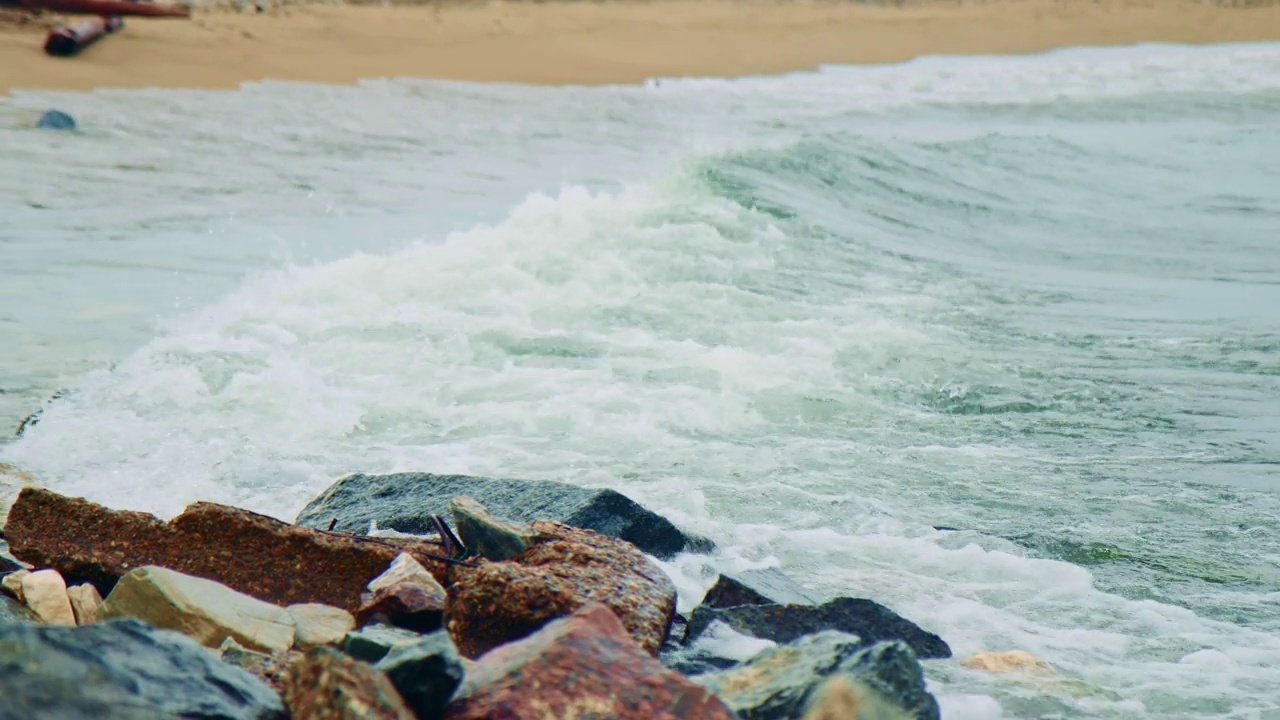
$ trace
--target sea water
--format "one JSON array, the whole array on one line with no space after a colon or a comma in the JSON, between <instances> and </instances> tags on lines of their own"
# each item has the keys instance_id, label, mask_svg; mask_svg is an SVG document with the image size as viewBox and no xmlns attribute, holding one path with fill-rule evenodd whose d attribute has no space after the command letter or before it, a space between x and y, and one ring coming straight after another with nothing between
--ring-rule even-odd
<instances>
[{"instance_id":1,"label":"sea water","mask_svg":"<svg viewBox=\"0 0 1280 720\"><path fill-rule=\"evenodd\" d=\"M778 565L817 595L872 597L946 638L958 658L924 663L947 718L1280 718L1280 45L1072 50L1025 58L948 58L741 80L662 80L635 87L540 88L385 79L346 88L260 82L234 92L104 91L85 94L18 93L0 107L0 416L9 428L62 387L67 390L24 435L0 447L0 455L63 492L168 516L198 498L231 503L286 518L345 472L425 471L553 480L620 490L720 544L716 554L667 562L687 611L720 571ZM1053 677L995 676L962 668L958 660L981 650L1026 650L1056 668ZM48 107L71 111L82 130L58 134L28 127ZM760 644L719 637L745 655Z\"/></svg>"}]
</instances>

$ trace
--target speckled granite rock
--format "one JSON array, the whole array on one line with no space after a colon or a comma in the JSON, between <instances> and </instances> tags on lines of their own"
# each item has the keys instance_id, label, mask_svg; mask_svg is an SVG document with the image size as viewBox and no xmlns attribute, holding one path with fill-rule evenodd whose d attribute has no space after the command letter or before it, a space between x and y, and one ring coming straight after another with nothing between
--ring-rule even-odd
<instances>
[{"instance_id":1,"label":"speckled granite rock","mask_svg":"<svg viewBox=\"0 0 1280 720\"><path fill-rule=\"evenodd\" d=\"M571 616L549 623L534 635L490 651L476 662L445 712L448 720L542 720L546 718L608 718L616 720L736 720L725 704L701 687L668 670L636 645L611 610L599 603L583 606Z\"/></svg>"},{"instance_id":2,"label":"speckled granite rock","mask_svg":"<svg viewBox=\"0 0 1280 720\"><path fill-rule=\"evenodd\" d=\"M478 568L456 567L446 612L446 625L463 656L474 658L501 644L529 635L553 619L568 615L589 602L601 602L615 612L632 637L648 652L655 655L662 646L675 613L675 587L659 567L628 543L607 536L553 522L532 523L535 544L511 561L482 563Z\"/></svg>"},{"instance_id":3,"label":"speckled granite rock","mask_svg":"<svg viewBox=\"0 0 1280 720\"><path fill-rule=\"evenodd\" d=\"M385 475L352 474L338 480L304 508L295 522L306 527L327 528L336 517L338 530L364 532L374 520L381 527L408 533L433 534L432 515L448 516L450 502L459 495L475 498L495 516L518 522L552 520L626 540L645 552L664 559L681 552L707 552L714 548L712 541L682 532L669 521L615 491L587 489L563 483L540 480L518 480L421 473L402 473Z\"/></svg>"},{"instance_id":4,"label":"speckled granite rock","mask_svg":"<svg viewBox=\"0 0 1280 720\"><path fill-rule=\"evenodd\" d=\"M406 706L389 680L366 664L334 650L324 647L316 647L307 651L305 656L290 665L285 674L282 685L282 694L294 720L414 720L413 714Z\"/></svg>"},{"instance_id":5,"label":"speckled granite rock","mask_svg":"<svg viewBox=\"0 0 1280 720\"><path fill-rule=\"evenodd\" d=\"M445 708L465 676L463 662L446 631L437 631L416 642L396 647L374 667L387 676L419 720L443 720Z\"/></svg>"},{"instance_id":6,"label":"speckled granite rock","mask_svg":"<svg viewBox=\"0 0 1280 720\"><path fill-rule=\"evenodd\" d=\"M446 565L427 556L442 553L438 545L422 541L364 538L297 527L266 516L231 507L209 503L195 503L167 524L146 513L111 510L100 505L37 488L24 489L11 509L6 535L15 556L38 566L56 568L71 582L88 581L106 596L118 578L136 566L155 565L214 580L233 589L279 605L321 603L355 611L367 583L383 571L399 553L409 552L441 581L446 577Z\"/></svg>"}]
</instances>

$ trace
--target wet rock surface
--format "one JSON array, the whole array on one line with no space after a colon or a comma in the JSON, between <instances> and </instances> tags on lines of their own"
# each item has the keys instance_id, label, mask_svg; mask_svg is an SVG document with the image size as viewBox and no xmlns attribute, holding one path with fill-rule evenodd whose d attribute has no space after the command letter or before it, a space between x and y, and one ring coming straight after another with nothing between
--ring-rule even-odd
<instances>
[{"instance_id":1,"label":"wet rock surface","mask_svg":"<svg viewBox=\"0 0 1280 720\"><path fill-rule=\"evenodd\" d=\"M155 565L214 580L236 590L279 605L321 603L355 611L367 583L383 571L400 552L410 553L438 578L446 577L445 565L429 556L440 554L440 546L428 542L357 537L302 528L241 509L210 503L195 503L167 524L147 513L109 509L99 505L38 488L23 489L11 510L6 535L15 556L35 565L58 569L70 582L90 581L106 596L120 576L138 566Z\"/></svg>"},{"instance_id":2,"label":"wet rock surface","mask_svg":"<svg viewBox=\"0 0 1280 720\"><path fill-rule=\"evenodd\" d=\"M531 481L420 473L403 473L384 475L353 474L340 479L303 509L296 521L301 526L326 529L336 517L336 529L364 533L372 522L404 533L434 534L433 515L448 516L452 499L461 495L474 498L496 517L523 523L549 519L631 542L642 551L665 559L682 552L709 552L714 546L709 540L683 532L666 519L613 490L593 490L546 480Z\"/></svg>"},{"instance_id":3,"label":"wet rock surface","mask_svg":"<svg viewBox=\"0 0 1280 720\"><path fill-rule=\"evenodd\" d=\"M926 690L923 672L914 653L901 641L881 642L868 646L862 639L845 633L826 631L764 651L733 669L696 677L692 680L707 687L745 720L788 720L797 717L820 702L821 692L830 677L842 677L857 694L859 718L910 718L916 720L938 720L940 713L936 699Z\"/></svg>"},{"instance_id":4,"label":"wet rock surface","mask_svg":"<svg viewBox=\"0 0 1280 720\"><path fill-rule=\"evenodd\" d=\"M296 650L270 654L258 652L244 647L231 638L227 638L219 648L219 656L223 662L246 671L263 682L277 692L281 691L284 673L292 662L302 656L301 652Z\"/></svg>"},{"instance_id":5,"label":"wet rock surface","mask_svg":"<svg viewBox=\"0 0 1280 720\"><path fill-rule=\"evenodd\" d=\"M294 720L413 720L413 716L389 680L365 663L326 647L316 647L307 651L305 655L289 666L282 681L282 694Z\"/></svg>"},{"instance_id":6,"label":"wet rock surface","mask_svg":"<svg viewBox=\"0 0 1280 720\"><path fill-rule=\"evenodd\" d=\"M451 720L487 720L491 718L611 718L615 720L735 720L731 711L705 689L668 670L635 644L612 611L594 602L577 610L572 616L553 621L532 636L494 650L477 660L445 714Z\"/></svg>"},{"instance_id":7,"label":"wet rock surface","mask_svg":"<svg viewBox=\"0 0 1280 720\"><path fill-rule=\"evenodd\" d=\"M746 605L818 605L819 601L805 590L794 580L775 567L720 575L716 582L706 593L700 605L709 608L725 608Z\"/></svg>"},{"instance_id":8,"label":"wet rock surface","mask_svg":"<svg viewBox=\"0 0 1280 720\"><path fill-rule=\"evenodd\" d=\"M422 638L421 634L388 625L373 624L347 634L343 642L343 652L354 658L370 663L378 662L394 649L401 646L416 643Z\"/></svg>"},{"instance_id":9,"label":"wet rock surface","mask_svg":"<svg viewBox=\"0 0 1280 720\"><path fill-rule=\"evenodd\" d=\"M375 665L375 669L385 674L419 720L443 720L445 708L465 676L463 662L453 642L445 631L437 631L416 642L396 647L385 657Z\"/></svg>"},{"instance_id":10,"label":"wet rock surface","mask_svg":"<svg viewBox=\"0 0 1280 720\"><path fill-rule=\"evenodd\" d=\"M686 643L694 641L717 620L738 631L759 638L784 643L825 630L836 630L857 635L869 643L887 640L902 640L921 658L949 658L952 654L950 647L937 635L923 629L884 606L867 599L838 598L816 607L805 605L747 605L725 608L698 607L692 614L685 636Z\"/></svg>"},{"instance_id":11,"label":"wet rock surface","mask_svg":"<svg viewBox=\"0 0 1280 720\"><path fill-rule=\"evenodd\" d=\"M284 720L286 713L278 695L251 675L222 663L210 652L177 633L157 630L135 620L121 620L77 628L0 623L0 701L9 716L26 720L66 720L72 718L93 718L97 720L155 720L179 717L224 718L231 720Z\"/></svg>"},{"instance_id":12,"label":"wet rock surface","mask_svg":"<svg viewBox=\"0 0 1280 720\"><path fill-rule=\"evenodd\" d=\"M446 626L464 656L474 658L499 645L528 636L553 619L569 615L587 603L601 602L613 611L639 645L651 654L657 654L665 639L675 611L676 588L658 566L627 543L614 538L552 522L533 522L534 545L511 561L482 563L478 568L456 567L446 612Z\"/></svg>"}]
</instances>

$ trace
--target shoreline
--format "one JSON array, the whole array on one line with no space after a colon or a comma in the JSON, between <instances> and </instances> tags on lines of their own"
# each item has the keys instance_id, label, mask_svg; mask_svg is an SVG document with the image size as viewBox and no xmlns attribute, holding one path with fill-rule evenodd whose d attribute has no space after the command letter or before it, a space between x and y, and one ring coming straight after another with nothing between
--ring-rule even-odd
<instances>
[{"instance_id":1,"label":"shoreline","mask_svg":"<svg viewBox=\"0 0 1280 720\"><path fill-rule=\"evenodd\" d=\"M544 85L634 84L662 77L744 77L813 70L823 65L897 63L925 56L1024 55L1065 48L1167 43L1196 45L1280 40L1280 4L1231 7L1186 0L942 0L897 6L817 2L795 3L718 0L660 0L612 3L555 1L543 3L514 2L363 6L341 5L288 5L259 14L198 10L190 20L127 18L124 29L71 58L52 58L43 54L44 24L0 25L0 95L17 90L84 91L100 88L234 89L247 82L270 81L352 84L361 80L396 77Z\"/></svg>"}]
</instances>

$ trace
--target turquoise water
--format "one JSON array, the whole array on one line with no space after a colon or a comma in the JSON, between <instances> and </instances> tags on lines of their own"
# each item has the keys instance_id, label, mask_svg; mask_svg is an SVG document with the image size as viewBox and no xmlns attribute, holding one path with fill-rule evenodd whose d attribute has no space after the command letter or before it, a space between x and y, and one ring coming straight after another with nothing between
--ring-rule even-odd
<instances>
[{"instance_id":1,"label":"turquoise water","mask_svg":"<svg viewBox=\"0 0 1280 720\"><path fill-rule=\"evenodd\" d=\"M259 83L235 92L20 93L0 107L0 418L12 425L60 386L73 391L0 455L66 492L167 516L194 499L222 500L288 518L335 477L350 471L422 470L542 478L618 488L721 544L718 554L668 562L687 609L720 570L780 565L817 593L874 597L944 636L959 658L925 663L947 718L1280 718L1280 45L1070 51L1028 58L941 59L741 81L671 80L624 88L528 88L395 80L344 87ZM1053 680L992 676L960 668L959 657L1004 648L1027 650L1058 669ZM75 113L83 132L56 135L22 127L50 105Z\"/></svg>"}]
</instances>

